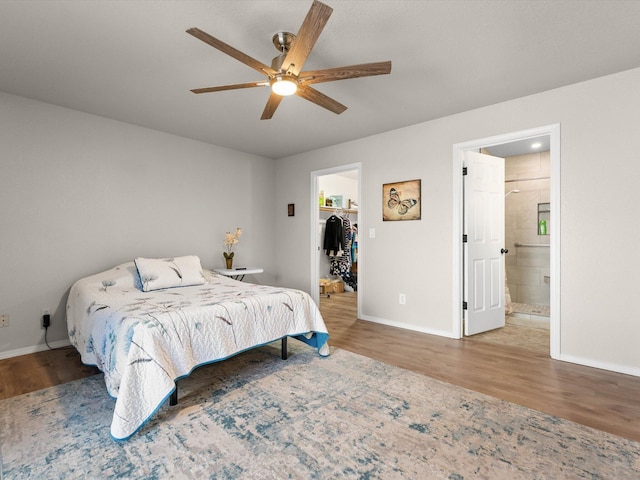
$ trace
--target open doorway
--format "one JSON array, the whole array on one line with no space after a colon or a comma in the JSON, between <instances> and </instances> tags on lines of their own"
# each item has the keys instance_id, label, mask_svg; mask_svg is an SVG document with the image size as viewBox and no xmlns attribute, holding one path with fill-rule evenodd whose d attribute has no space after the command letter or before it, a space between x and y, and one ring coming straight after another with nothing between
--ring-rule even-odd
<instances>
[{"instance_id":1,"label":"open doorway","mask_svg":"<svg viewBox=\"0 0 640 480\"><path fill-rule=\"evenodd\" d=\"M501 261L505 265L500 273L505 275L500 284L504 285L503 322L495 329L469 337L471 341L525 349L536 354L548 356L550 351L550 254L549 249L550 227L550 166L549 135L483 148L482 153L503 159L500 163L504 178L498 195L504 204L502 219L504 236Z\"/></svg>"},{"instance_id":2,"label":"open doorway","mask_svg":"<svg viewBox=\"0 0 640 480\"><path fill-rule=\"evenodd\" d=\"M548 313L549 325L549 352L552 358L560 357L560 266L559 262L560 236L560 129L558 124L454 145L454 243L455 247L454 260L454 337L462 338L462 326L468 312L463 307L465 299L465 246L463 242L464 226L464 193L462 169L466 152L471 151L488 153L503 158L517 157L524 154L523 146L530 148L532 143L543 143L538 149L547 151L547 165L534 172L529 164L519 172L505 178L505 202L507 209L517 195L522 195L520 202L526 203L527 216L534 219L521 220L521 226L527 231L522 239L507 229L504 248L509 251L505 257L507 278L503 300L505 306L511 289L524 302L514 302L529 305L529 313L523 313L522 317L529 316L529 320L542 320L531 316L532 311ZM528 163L524 156L511 162ZM535 160L539 164L544 155L538 155ZM522 277L526 275L531 277L522 284ZM535 200L535 209L528 204ZM546 191L543 185L546 179L548 183ZM548 267L544 265L545 256L548 260ZM525 227L522 222L533 223ZM536 282L531 278L537 276ZM548 141L548 147L543 144ZM518 270L518 255L520 260Z\"/></svg>"},{"instance_id":3,"label":"open doorway","mask_svg":"<svg viewBox=\"0 0 640 480\"><path fill-rule=\"evenodd\" d=\"M505 206L505 247L509 251L505 256L505 308L507 316L507 324L549 331L550 327L550 226L551 200L550 139L549 135L532 138L489 147L485 149L491 154L505 159L505 177L504 184Z\"/></svg>"},{"instance_id":4,"label":"open doorway","mask_svg":"<svg viewBox=\"0 0 640 480\"><path fill-rule=\"evenodd\" d=\"M319 171L311 172L313 198L312 231L312 251L311 268L313 284L311 290L323 316L352 312L345 321L357 320L359 279L358 217L360 212L360 164L352 164Z\"/></svg>"}]
</instances>

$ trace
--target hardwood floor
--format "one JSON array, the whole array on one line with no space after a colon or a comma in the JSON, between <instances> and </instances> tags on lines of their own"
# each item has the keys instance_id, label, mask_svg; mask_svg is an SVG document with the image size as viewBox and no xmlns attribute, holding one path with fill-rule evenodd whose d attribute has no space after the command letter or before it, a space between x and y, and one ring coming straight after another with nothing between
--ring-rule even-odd
<instances>
[{"instance_id":1,"label":"hardwood floor","mask_svg":"<svg viewBox=\"0 0 640 480\"><path fill-rule=\"evenodd\" d=\"M52 386L82 378L99 373L98 368L83 365L75 348L68 347L60 349L41 352L0 360L0 400L16 396Z\"/></svg>"},{"instance_id":2,"label":"hardwood floor","mask_svg":"<svg viewBox=\"0 0 640 480\"><path fill-rule=\"evenodd\" d=\"M634 440L640 442L640 378L552 360L544 348L525 348L500 344L493 339L471 338L456 340L410 331L356 319L357 311L357 294L343 293L320 299L320 307L330 333L330 345L424 374L431 377ZM98 373L95 368L82 365L78 356L72 348L38 353L0 360L0 399L14 396Z\"/></svg>"}]
</instances>

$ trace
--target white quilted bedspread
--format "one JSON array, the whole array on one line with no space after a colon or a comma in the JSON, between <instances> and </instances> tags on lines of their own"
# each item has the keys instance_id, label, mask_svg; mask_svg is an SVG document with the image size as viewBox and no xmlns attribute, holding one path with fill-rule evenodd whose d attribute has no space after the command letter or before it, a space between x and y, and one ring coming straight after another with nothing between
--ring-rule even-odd
<instances>
[{"instance_id":1,"label":"white quilted bedspread","mask_svg":"<svg viewBox=\"0 0 640 480\"><path fill-rule=\"evenodd\" d=\"M83 363L95 365L104 372L106 385L110 395L117 398L110 432L116 440L123 440L134 434L169 396L175 387L175 380L188 374L198 365L224 359L244 350L288 336L293 336L317 348L321 355L328 355L328 332L316 305L306 292L241 282L204 270L205 281L203 285L167 289L143 293L134 263L130 262L80 280L71 289L67 305L67 321L70 340L80 353Z\"/></svg>"}]
</instances>

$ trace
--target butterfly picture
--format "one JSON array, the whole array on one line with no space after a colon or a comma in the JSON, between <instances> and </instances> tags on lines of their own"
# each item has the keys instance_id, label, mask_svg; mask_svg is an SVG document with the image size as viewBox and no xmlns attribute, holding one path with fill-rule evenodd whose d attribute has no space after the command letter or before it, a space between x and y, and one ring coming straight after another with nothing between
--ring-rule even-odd
<instances>
[{"instance_id":1,"label":"butterfly picture","mask_svg":"<svg viewBox=\"0 0 640 480\"><path fill-rule=\"evenodd\" d=\"M405 215L409 209L417 204L417 200L410 198L402 201L398 192L395 188L391 188L389 194L389 199L387 204L390 209L397 209L399 215Z\"/></svg>"},{"instance_id":2,"label":"butterfly picture","mask_svg":"<svg viewBox=\"0 0 640 480\"><path fill-rule=\"evenodd\" d=\"M383 184L383 220L415 220L421 218L420 208L421 180L411 180L413 181L400 182L392 184Z\"/></svg>"}]
</instances>

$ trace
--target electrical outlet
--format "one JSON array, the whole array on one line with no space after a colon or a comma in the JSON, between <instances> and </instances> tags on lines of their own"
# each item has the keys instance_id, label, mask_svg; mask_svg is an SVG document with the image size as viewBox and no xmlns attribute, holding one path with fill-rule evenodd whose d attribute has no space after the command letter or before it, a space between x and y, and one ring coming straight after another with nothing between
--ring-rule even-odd
<instances>
[{"instance_id":1,"label":"electrical outlet","mask_svg":"<svg viewBox=\"0 0 640 480\"><path fill-rule=\"evenodd\" d=\"M0 316L0 327L8 327L9 325L9 315L7 314L3 314L1 315Z\"/></svg>"},{"instance_id":2,"label":"electrical outlet","mask_svg":"<svg viewBox=\"0 0 640 480\"><path fill-rule=\"evenodd\" d=\"M406 304L406 295L402 293L400 293L399 296L399 304L404 305Z\"/></svg>"},{"instance_id":3,"label":"electrical outlet","mask_svg":"<svg viewBox=\"0 0 640 480\"><path fill-rule=\"evenodd\" d=\"M41 324L43 328L46 328L50 326L51 320L50 313L50 309L43 308L41 311L42 314L41 319Z\"/></svg>"},{"instance_id":4,"label":"electrical outlet","mask_svg":"<svg viewBox=\"0 0 640 480\"><path fill-rule=\"evenodd\" d=\"M375 238L376 234L375 228L370 228L369 231L369 238Z\"/></svg>"}]
</instances>

